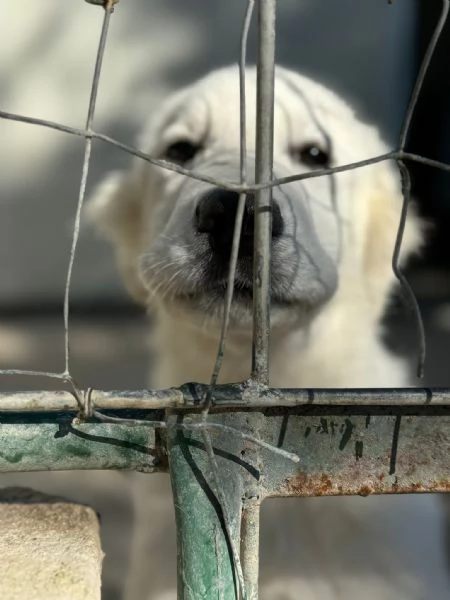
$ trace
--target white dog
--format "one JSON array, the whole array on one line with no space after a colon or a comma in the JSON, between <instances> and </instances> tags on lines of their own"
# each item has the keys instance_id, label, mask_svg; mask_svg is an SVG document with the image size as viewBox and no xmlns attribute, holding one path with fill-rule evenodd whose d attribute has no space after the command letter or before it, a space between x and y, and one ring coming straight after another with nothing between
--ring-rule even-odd
<instances>
[{"instance_id":1,"label":"white dog","mask_svg":"<svg viewBox=\"0 0 450 600\"><path fill-rule=\"evenodd\" d=\"M332 176L315 178L276 187L273 192L270 370L270 385L280 387L395 387L407 385L407 371L403 363L389 354L379 339L380 322L395 281L391 261L402 201L398 172L391 164L380 163ZM132 296L153 309L155 317L154 345L158 355L151 381L153 387L171 387L190 381L209 382L217 348L237 200L237 195L136 159L129 172L112 174L97 191L90 209L100 229L115 243L121 271ZM448 595L438 497L416 497L328 498L269 501L264 509L262 548L261 599L442 600ZM375 128L362 123L340 98L314 81L278 67L275 88L274 172L277 177L358 161L387 151ZM170 98L151 120L143 138L143 149L153 156L164 158L221 180L239 181L239 94L238 71L235 67L216 71ZM174 528L168 477L138 476L137 528L128 596L131 600L175 597ZM229 334L220 381L227 382L247 379L251 369L253 195L247 196ZM254 68L247 69L247 135L250 167L254 158L256 77ZM402 261L419 248L421 237L419 220L410 213L402 245ZM167 563L174 565L168 574Z\"/></svg>"}]
</instances>

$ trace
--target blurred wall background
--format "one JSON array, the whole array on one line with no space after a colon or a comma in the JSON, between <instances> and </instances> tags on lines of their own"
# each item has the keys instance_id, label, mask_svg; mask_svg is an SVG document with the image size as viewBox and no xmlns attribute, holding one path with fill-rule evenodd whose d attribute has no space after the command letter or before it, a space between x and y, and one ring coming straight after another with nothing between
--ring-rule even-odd
<instances>
[{"instance_id":1,"label":"blurred wall background","mask_svg":"<svg viewBox=\"0 0 450 600\"><path fill-rule=\"evenodd\" d=\"M112 19L100 89L95 129L132 144L153 106L171 90L186 83L212 68L237 61L242 20L246 3L241 0L121 0ZM357 103L361 114L379 125L390 141L398 134L416 66L418 42L418 3L412 0L390 4L379 0L284 0L278 3L278 62L320 78ZM42 128L0 120L0 308L61 307L82 161L83 140ZM78 127L84 126L94 60L103 11L81 0L66 2L58 0L2 0L0 71L0 107L4 110L52 120ZM73 307L123 303L126 297L119 283L108 247L83 230L77 257L72 292ZM99 142L94 147L88 190L109 170L127 164L130 157ZM249 60L255 60L255 30L249 43Z\"/></svg>"}]
</instances>

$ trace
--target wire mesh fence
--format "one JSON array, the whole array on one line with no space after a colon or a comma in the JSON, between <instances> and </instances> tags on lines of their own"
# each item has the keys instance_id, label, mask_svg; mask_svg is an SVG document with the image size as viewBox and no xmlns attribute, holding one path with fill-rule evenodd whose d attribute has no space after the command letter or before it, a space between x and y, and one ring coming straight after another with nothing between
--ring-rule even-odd
<instances>
[{"instance_id":1,"label":"wire mesh fence","mask_svg":"<svg viewBox=\"0 0 450 600\"><path fill-rule=\"evenodd\" d=\"M422 377L425 360L425 336L418 303L400 267L400 253L410 200L411 184L407 165L411 160L450 172L450 165L405 151L413 115L432 57L449 14L450 1L443 0L441 14L421 66L395 150L353 163L273 178L275 36L276 0L248 0L242 30L239 63L240 93L240 181L221 180L150 155L93 129L97 97L110 21L115 10L120 11L118 0L85 0L104 9L85 127L80 129L32 117L0 111L0 118L49 128L85 139L85 149L64 296L64 323L65 341L64 368L56 373L2 368L0 375L46 376L69 385L69 391L0 394L1 420L7 451L0 470L131 468L147 471L170 469L176 503L195 505L194 520L186 518L182 510L177 515L184 573L179 582L181 591L211 579L210 561L220 563L220 598L258 598L258 557L259 505L263 498L276 495L327 495L433 491L449 491L448 439L450 395L448 390L410 389L406 390L290 390L269 388L270 277L272 210L272 189L284 184L335 174L385 161L396 161L401 176L403 203L391 265L416 320L418 344L418 375ZM232 244L222 325L216 359L209 384L190 384L176 389L139 392L107 392L80 387L72 376L70 346L70 294L92 149L94 139L112 145L150 164L239 194ZM253 285L253 350L251 378L240 384L218 385L228 332L246 197L255 193L255 219ZM258 9L258 37L255 181L249 184L246 130L246 47L255 4ZM351 428L367 429L368 418L379 417L376 427L364 437L364 444L371 448L370 463L362 464L337 455L323 442L305 440L304 430L320 427L340 430L340 445L348 434L349 416L353 417ZM203 538L201 557L189 549L198 533L196 519L212 523L221 530L216 539ZM236 458L227 461L224 454L235 457L254 452L257 464L264 464L264 483L251 467L244 476L236 466ZM187 463L192 459L214 492L218 506L202 494L198 478ZM33 426L33 441L23 450L24 428ZM73 451L76 445L97 448L88 456ZM7 458L20 448L22 455L20 466ZM288 417L291 425L288 440L281 435ZM201 442L202 453L197 455L189 444ZM355 441L355 453L361 449L362 440Z\"/></svg>"}]
</instances>

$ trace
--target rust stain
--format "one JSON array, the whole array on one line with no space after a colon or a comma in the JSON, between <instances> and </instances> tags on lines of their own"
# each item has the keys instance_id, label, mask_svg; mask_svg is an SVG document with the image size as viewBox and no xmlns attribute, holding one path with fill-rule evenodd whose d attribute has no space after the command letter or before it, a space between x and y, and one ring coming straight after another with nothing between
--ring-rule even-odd
<instances>
[{"instance_id":1,"label":"rust stain","mask_svg":"<svg viewBox=\"0 0 450 600\"><path fill-rule=\"evenodd\" d=\"M396 477L392 482L387 481L384 473L376 474L372 480L362 482L350 475L347 481L340 477L334 481L330 475L326 474L309 475L303 471L294 476L286 479L277 490L275 495L286 496L318 496L341 495L353 495L368 496L374 494L405 493L438 492L450 492L450 479L443 479L427 483L406 481L403 485Z\"/></svg>"}]
</instances>

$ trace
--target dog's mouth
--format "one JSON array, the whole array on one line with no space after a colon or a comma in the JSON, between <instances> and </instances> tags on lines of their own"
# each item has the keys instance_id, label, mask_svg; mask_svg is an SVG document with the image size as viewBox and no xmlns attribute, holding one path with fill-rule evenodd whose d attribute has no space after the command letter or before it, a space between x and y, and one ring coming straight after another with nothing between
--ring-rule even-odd
<instances>
[{"instance_id":1,"label":"dog's mouth","mask_svg":"<svg viewBox=\"0 0 450 600\"><path fill-rule=\"evenodd\" d=\"M220 307L225 305L228 289L228 282L211 285L206 285L200 290L196 292L183 293L178 296L179 301L186 303L194 307L198 305L204 306L205 302L211 307ZM236 282L233 288L232 303L251 310L253 303L253 286L249 284L244 284ZM291 298L286 297L280 294L273 288L270 293L270 301L272 306L279 307L290 307L297 303Z\"/></svg>"},{"instance_id":2,"label":"dog's mouth","mask_svg":"<svg viewBox=\"0 0 450 600\"><path fill-rule=\"evenodd\" d=\"M156 294L167 308L172 305L184 306L190 310L207 315L216 316L222 312L226 304L228 293L228 276L227 269L211 268L206 268L199 265L197 270L190 269L175 272L176 276L168 274L167 285L157 281L148 287L158 290ZM277 269L272 269L269 297L271 307L279 312L295 308L295 312L308 313L319 307L330 298L334 290L333 286L327 287L320 279L306 278L303 286L294 285L296 282L287 277L283 277ZM232 305L241 315L253 313L253 304L254 298L252 269L250 264L244 264L240 262L237 269L232 292Z\"/></svg>"}]
</instances>

